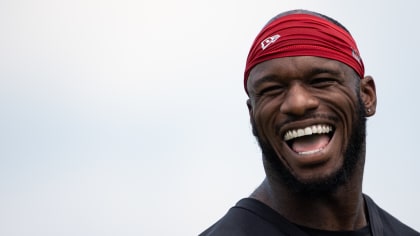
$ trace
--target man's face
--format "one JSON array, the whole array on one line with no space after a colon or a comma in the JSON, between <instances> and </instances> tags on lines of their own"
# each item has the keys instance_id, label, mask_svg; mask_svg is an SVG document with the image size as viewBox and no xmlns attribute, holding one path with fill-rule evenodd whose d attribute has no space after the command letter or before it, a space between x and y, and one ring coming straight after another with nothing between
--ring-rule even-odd
<instances>
[{"instance_id":1,"label":"man's face","mask_svg":"<svg viewBox=\"0 0 420 236\"><path fill-rule=\"evenodd\" d=\"M270 60L257 65L251 71L247 86L250 96L248 103L254 133L258 140L264 154L266 171L268 176L281 177L290 187L300 191L328 191L345 182L345 177L349 176L364 153L365 131L365 108L359 92L359 80L353 70L342 62L316 57L300 56L282 58Z\"/></svg>"}]
</instances>

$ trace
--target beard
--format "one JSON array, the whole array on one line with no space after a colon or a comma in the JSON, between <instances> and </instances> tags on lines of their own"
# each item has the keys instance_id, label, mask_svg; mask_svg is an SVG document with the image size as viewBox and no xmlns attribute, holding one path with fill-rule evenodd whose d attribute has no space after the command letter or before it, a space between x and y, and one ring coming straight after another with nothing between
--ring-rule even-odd
<instances>
[{"instance_id":1,"label":"beard","mask_svg":"<svg viewBox=\"0 0 420 236\"><path fill-rule=\"evenodd\" d=\"M317 196L329 193L333 193L338 187L346 184L354 174L357 166L364 164L365 145L366 135L366 114L364 109L364 105L359 94L358 96L357 117L351 128L351 135L344 153L344 160L342 166L332 174L321 178L305 181L298 179L283 163L279 158L272 146L263 140L258 134L255 122L251 119L253 133L259 144L263 154L264 166L266 170L267 177L279 178L289 190L296 193L300 193L312 196Z\"/></svg>"}]
</instances>

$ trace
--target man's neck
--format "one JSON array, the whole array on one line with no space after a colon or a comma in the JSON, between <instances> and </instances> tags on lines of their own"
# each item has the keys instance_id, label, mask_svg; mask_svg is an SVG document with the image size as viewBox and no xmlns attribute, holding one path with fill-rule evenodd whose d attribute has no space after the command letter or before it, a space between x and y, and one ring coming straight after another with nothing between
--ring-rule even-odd
<instances>
[{"instance_id":1,"label":"man's neck","mask_svg":"<svg viewBox=\"0 0 420 236\"><path fill-rule=\"evenodd\" d=\"M365 214L365 207L361 187L361 179L352 181L345 185L338 187L337 191L320 195L311 195L289 191L284 185L265 179L261 185L254 192L251 197L256 199L264 203L272 208L292 223L310 228L328 230L354 230L359 229L367 225L367 214Z\"/></svg>"}]
</instances>

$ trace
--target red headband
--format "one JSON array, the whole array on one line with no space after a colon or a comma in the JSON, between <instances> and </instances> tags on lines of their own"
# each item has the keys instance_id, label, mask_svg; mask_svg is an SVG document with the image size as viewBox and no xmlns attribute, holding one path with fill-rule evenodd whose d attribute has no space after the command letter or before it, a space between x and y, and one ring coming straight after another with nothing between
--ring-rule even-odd
<instances>
[{"instance_id":1,"label":"red headband","mask_svg":"<svg viewBox=\"0 0 420 236\"><path fill-rule=\"evenodd\" d=\"M247 82L250 71L254 66L260 63L271 59L278 58L296 56L314 56L337 60L353 68L362 79L364 76L364 66L355 42L351 35L347 31L333 23L323 18L308 14L301 13L287 15L276 19L264 27L257 36L252 46L248 55L244 76L244 84L247 94Z\"/></svg>"}]
</instances>

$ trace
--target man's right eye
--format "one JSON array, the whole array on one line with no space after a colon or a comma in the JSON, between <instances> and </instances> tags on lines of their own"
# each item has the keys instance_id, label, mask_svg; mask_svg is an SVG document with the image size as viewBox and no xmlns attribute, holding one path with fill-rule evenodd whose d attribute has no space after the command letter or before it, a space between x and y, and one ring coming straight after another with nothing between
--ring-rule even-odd
<instances>
[{"instance_id":1,"label":"man's right eye","mask_svg":"<svg viewBox=\"0 0 420 236\"><path fill-rule=\"evenodd\" d=\"M260 90L259 95L276 95L282 93L284 90L284 86L278 85L274 85L272 86L268 86Z\"/></svg>"}]
</instances>

